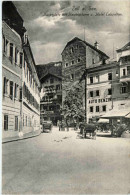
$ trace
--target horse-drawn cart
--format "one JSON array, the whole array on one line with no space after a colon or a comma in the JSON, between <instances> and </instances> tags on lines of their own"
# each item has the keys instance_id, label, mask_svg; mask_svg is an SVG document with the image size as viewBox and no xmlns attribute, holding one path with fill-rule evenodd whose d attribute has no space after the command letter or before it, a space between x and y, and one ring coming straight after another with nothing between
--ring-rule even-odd
<instances>
[{"instance_id":1,"label":"horse-drawn cart","mask_svg":"<svg viewBox=\"0 0 130 195\"><path fill-rule=\"evenodd\" d=\"M90 124L82 123L79 125L80 131L81 135L82 133L83 138L86 138L87 134L88 134L90 138L95 139L96 139L96 129L97 129L95 124Z\"/></svg>"}]
</instances>

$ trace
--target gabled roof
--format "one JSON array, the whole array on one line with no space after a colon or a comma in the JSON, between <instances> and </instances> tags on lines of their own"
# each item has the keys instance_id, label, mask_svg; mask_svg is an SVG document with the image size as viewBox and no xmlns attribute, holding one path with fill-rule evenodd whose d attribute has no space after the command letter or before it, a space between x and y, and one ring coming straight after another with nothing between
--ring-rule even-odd
<instances>
[{"instance_id":1,"label":"gabled roof","mask_svg":"<svg viewBox=\"0 0 130 195\"><path fill-rule=\"evenodd\" d=\"M45 79L50 76L53 76L58 78L62 80L62 77L49 72L45 74L40 80L41 81Z\"/></svg>"},{"instance_id":2,"label":"gabled roof","mask_svg":"<svg viewBox=\"0 0 130 195\"><path fill-rule=\"evenodd\" d=\"M74 38L66 44L66 45L64 49L61 54L62 54L67 46L76 41L79 41L83 43L87 46L88 46L99 53L104 56L108 59L109 57L103 52L95 47L89 43L80 39L77 37Z\"/></svg>"},{"instance_id":3,"label":"gabled roof","mask_svg":"<svg viewBox=\"0 0 130 195\"><path fill-rule=\"evenodd\" d=\"M36 67L39 79L41 80L42 77L43 79L44 75L46 75L49 71L49 73L53 73L53 74L58 76L62 76L62 64L59 60L59 62L51 62L47 64L36 65ZM55 66L55 64L59 64L59 66Z\"/></svg>"},{"instance_id":4,"label":"gabled roof","mask_svg":"<svg viewBox=\"0 0 130 195\"><path fill-rule=\"evenodd\" d=\"M126 50L130 50L130 43L129 41L126 45L121 48L116 50L118 52L125 51Z\"/></svg>"}]
</instances>

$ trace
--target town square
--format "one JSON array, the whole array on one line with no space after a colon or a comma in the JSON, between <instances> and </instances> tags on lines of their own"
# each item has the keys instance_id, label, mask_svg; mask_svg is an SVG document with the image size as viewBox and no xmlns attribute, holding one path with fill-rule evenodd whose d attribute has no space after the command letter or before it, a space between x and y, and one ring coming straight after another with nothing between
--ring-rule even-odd
<instances>
[{"instance_id":1,"label":"town square","mask_svg":"<svg viewBox=\"0 0 130 195\"><path fill-rule=\"evenodd\" d=\"M2 194L129 194L130 190L129 186L130 180L130 129L130 51L129 28L129 9L130 1L115 1L38 1L2 1L2 8L2 96L2 112L1 116L2 126Z\"/></svg>"}]
</instances>

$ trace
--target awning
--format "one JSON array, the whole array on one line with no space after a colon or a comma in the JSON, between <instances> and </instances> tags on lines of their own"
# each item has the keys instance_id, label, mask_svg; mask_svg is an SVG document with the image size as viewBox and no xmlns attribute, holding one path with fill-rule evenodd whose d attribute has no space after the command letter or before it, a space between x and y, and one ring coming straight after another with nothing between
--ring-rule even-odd
<instances>
[{"instance_id":1,"label":"awning","mask_svg":"<svg viewBox=\"0 0 130 195\"><path fill-rule=\"evenodd\" d=\"M107 112L105 115L101 116L101 118L107 118L105 119L114 118L126 117L130 112L130 110L126 109L128 110L123 109L121 110L112 109L112 110Z\"/></svg>"},{"instance_id":2,"label":"awning","mask_svg":"<svg viewBox=\"0 0 130 195\"><path fill-rule=\"evenodd\" d=\"M109 123L109 119L100 118L97 123Z\"/></svg>"},{"instance_id":3,"label":"awning","mask_svg":"<svg viewBox=\"0 0 130 195\"><path fill-rule=\"evenodd\" d=\"M125 118L129 118L130 120L130 112L129 114L125 116Z\"/></svg>"}]
</instances>

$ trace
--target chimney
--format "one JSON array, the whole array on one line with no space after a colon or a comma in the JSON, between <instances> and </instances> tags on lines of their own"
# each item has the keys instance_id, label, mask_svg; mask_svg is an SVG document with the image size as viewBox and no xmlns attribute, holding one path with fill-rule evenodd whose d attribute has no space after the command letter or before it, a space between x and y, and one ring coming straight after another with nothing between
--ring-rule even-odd
<instances>
[{"instance_id":1,"label":"chimney","mask_svg":"<svg viewBox=\"0 0 130 195\"><path fill-rule=\"evenodd\" d=\"M27 44L28 40L28 36L25 32L24 37L24 44Z\"/></svg>"},{"instance_id":2,"label":"chimney","mask_svg":"<svg viewBox=\"0 0 130 195\"><path fill-rule=\"evenodd\" d=\"M95 48L98 49L99 49L99 43L96 41L94 44Z\"/></svg>"}]
</instances>

